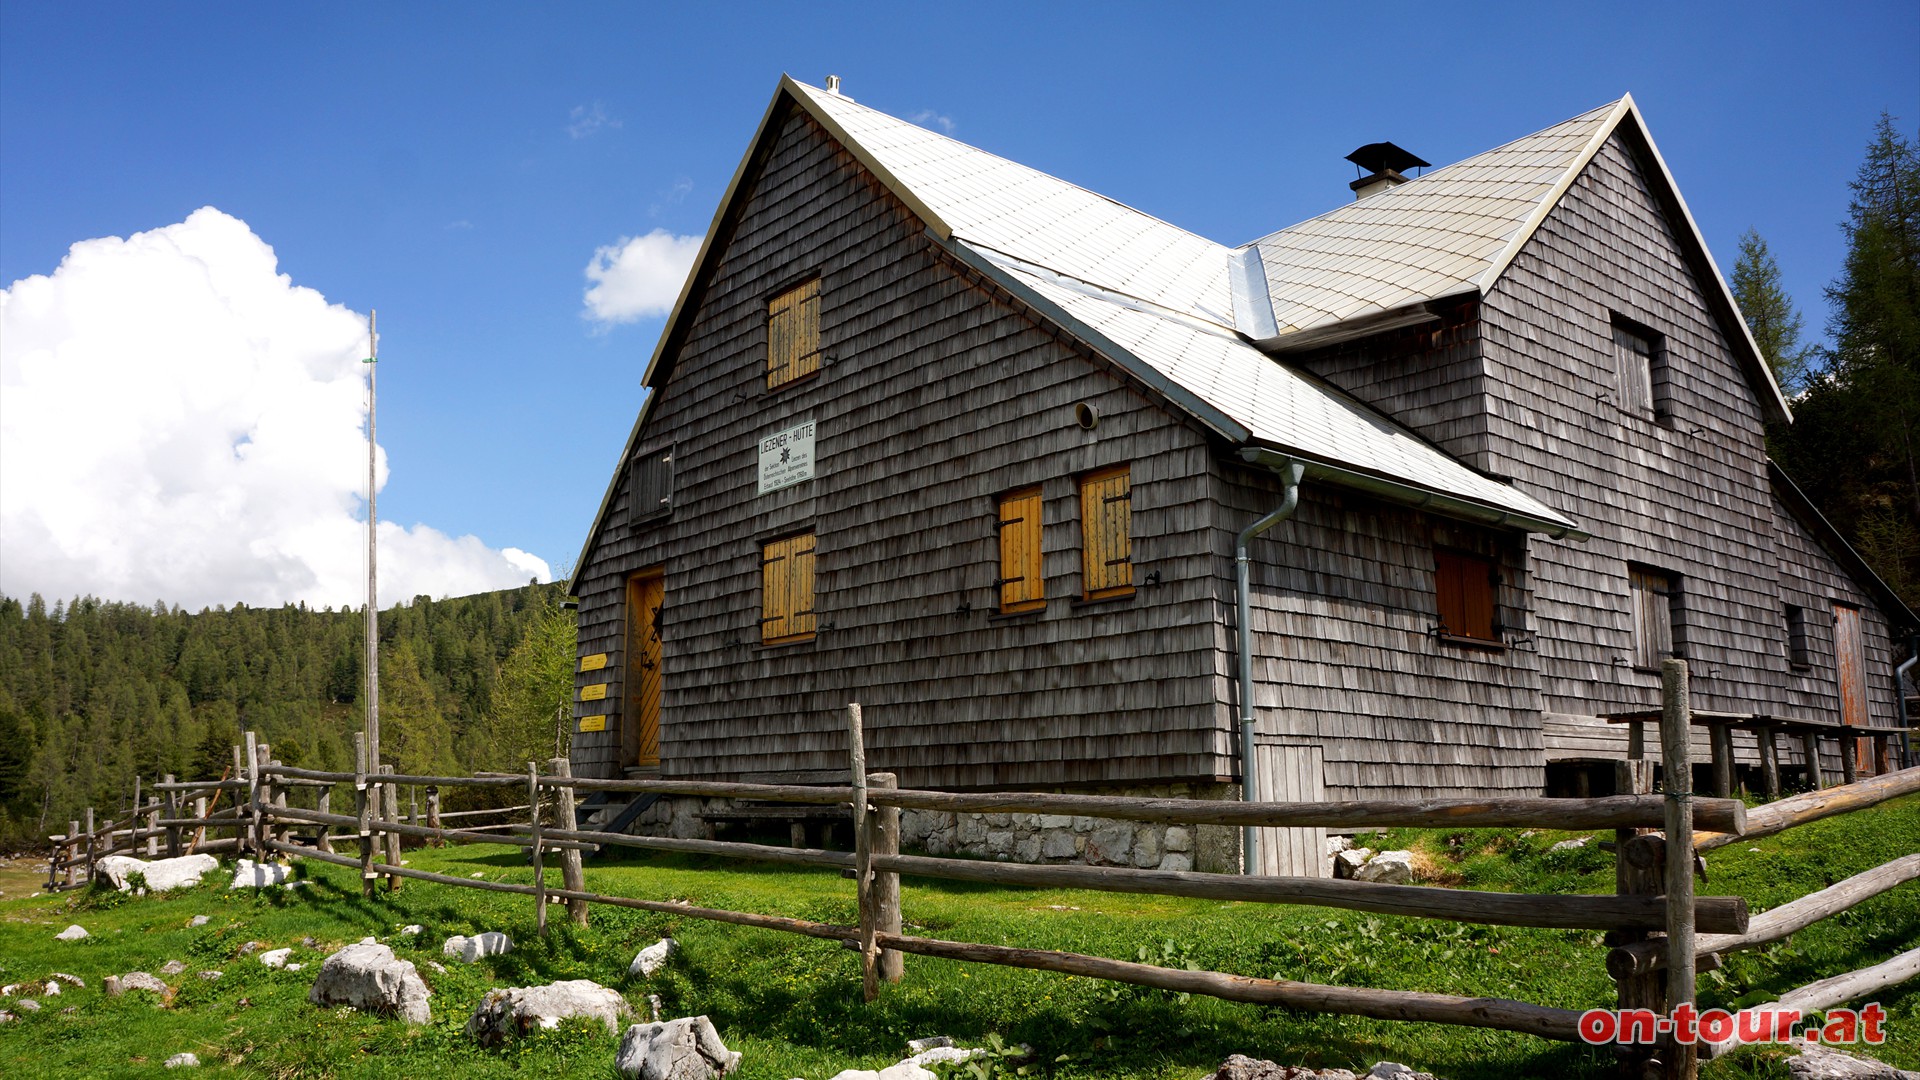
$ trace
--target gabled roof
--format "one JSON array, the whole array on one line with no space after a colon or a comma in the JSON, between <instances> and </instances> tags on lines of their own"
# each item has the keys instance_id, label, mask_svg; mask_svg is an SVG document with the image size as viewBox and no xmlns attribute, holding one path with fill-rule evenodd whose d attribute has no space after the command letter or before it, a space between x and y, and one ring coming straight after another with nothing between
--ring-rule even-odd
<instances>
[{"instance_id":1,"label":"gabled roof","mask_svg":"<svg viewBox=\"0 0 1920 1080\"><path fill-rule=\"evenodd\" d=\"M1920 631L1920 619L1833 525L1778 463L1769 458L1767 462L1771 486L1782 505L1814 538L1826 551L1847 568L1856 583L1876 599L1896 634L1903 628L1910 632Z\"/></svg>"},{"instance_id":2,"label":"gabled roof","mask_svg":"<svg viewBox=\"0 0 1920 1080\"><path fill-rule=\"evenodd\" d=\"M1489 291L1601 147L1618 132L1636 143L1652 166L1646 181L1673 220L1674 230L1765 413L1771 419L1791 421L1791 413L1630 94L1610 104L1266 236L1240 250L1255 255L1272 315L1263 310L1241 321L1263 349L1307 348L1331 328L1378 319L1441 298Z\"/></svg>"}]
</instances>

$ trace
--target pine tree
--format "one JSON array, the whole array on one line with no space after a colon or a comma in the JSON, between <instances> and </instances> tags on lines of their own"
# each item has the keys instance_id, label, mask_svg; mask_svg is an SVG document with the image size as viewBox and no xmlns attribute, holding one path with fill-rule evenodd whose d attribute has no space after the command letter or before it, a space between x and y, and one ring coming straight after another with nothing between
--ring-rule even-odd
<instances>
[{"instance_id":1,"label":"pine tree","mask_svg":"<svg viewBox=\"0 0 1920 1080\"><path fill-rule=\"evenodd\" d=\"M1732 278L1733 293L1755 341L1783 391L1790 395L1797 394L1807 379L1810 349L1799 341L1804 321L1781 283L1781 272L1765 241L1756 230L1749 228L1740 240L1738 256Z\"/></svg>"}]
</instances>

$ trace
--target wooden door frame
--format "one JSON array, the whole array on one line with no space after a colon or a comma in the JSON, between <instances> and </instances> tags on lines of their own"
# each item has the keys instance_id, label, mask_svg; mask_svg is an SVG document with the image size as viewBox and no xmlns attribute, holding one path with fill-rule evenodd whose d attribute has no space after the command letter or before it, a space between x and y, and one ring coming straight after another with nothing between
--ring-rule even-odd
<instances>
[{"instance_id":1,"label":"wooden door frame","mask_svg":"<svg viewBox=\"0 0 1920 1080\"><path fill-rule=\"evenodd\" d=\"M664 606L664 566L653 566L629 575L626 582L623 618L623 692L619 762L622 768L657 768L660 760L661 709L664 687L664 637L657 662L659 673L655 685L652 730L653 755L649 761L644 752L648 739L636 701L641 689L633 684L639 677L641 657L634 654L639 640L633 621L642 606L642 589L658 582L659 599L656 603L653 630L659 632L660 612Z\"/></svg>"},{"instance_id":2,"label":"wooden door frame","mask_svg":"<svg viewBox=\"0 0 1920 1080\"><path fill-rule=\"evenodd\" d=\"M1838 600L1832 602L1833 616L1836 689L1842 723L1857 727L1870 726L1870 702L1866 672L1866 651L1861 607ZM1853 753L1858 776L1870 775L1872 770L1872 757L1869 743L1862 738L1843 739L1842 753ZM1843 612L1850 626L1848 633L1842 633ZM1857 704L1850 719L1848 705L1850 698Z\"/></svg>"}]
</instances>

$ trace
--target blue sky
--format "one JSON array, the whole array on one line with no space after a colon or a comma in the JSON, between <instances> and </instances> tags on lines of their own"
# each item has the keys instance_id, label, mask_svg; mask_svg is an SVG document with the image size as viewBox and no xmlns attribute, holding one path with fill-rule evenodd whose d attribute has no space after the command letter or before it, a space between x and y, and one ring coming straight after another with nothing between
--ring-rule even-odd
<instances>
[{"instance_id":1,"label":"blue sky","mask_svg":"<svg viewBox=\"0 0 1920 1080\"><path fill-rule=\"evenodd\" d=\"M611 325L586 317L586 269L598 250L653 231L699 236L783 72L816 84L835 72L855 99L1083 185L1222 242L1239 243L1346 201L1351 148L1386 138L1442 165L1633 92L1720 265L1730 272L1738 234L1753 225L1770 241L1812 331L1826 319L1820 290L1839 269L1848 180L1883 109L1911 133L1920 119L1920 8L1913 4L1213 5L1182 10L1144 5L693 5L581 4L75 5L12 0L0 9L0 285L54 272L75 242L175 227L205 205L241 221L278 256L278 272L357 314L378 308L382 332L380 440L390 468L381 517L567 565L575 557L641 399L639 379L662 325L657 315ZM17 531L0 551L0 590L70 592L84 562L43 570ZM153 579L107 577L94 592L149 602ZM222 585L202 583L174 600L212 603ZM70 430L84 438L89 420L76 409ZM9 453L53 451L16 440Z\"/></svg>"}]
</instances>

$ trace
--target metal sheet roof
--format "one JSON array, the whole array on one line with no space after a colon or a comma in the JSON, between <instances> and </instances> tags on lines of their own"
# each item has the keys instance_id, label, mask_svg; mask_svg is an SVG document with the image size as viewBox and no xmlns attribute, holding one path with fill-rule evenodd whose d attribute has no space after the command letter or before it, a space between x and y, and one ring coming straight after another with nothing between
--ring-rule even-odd
<instances>
[{"instance_id":1,"label":"metal sheet roof","mask_svg":"<svg viewBox=\"0 0 1920 1080\"><path fill-rule=\"evenodd\" d=\"M1274 339L1442 297L1487 288L1631 104L1623 99L1254 241L1267 280L1277 331Z\"/></svg>"}]
</instances>

